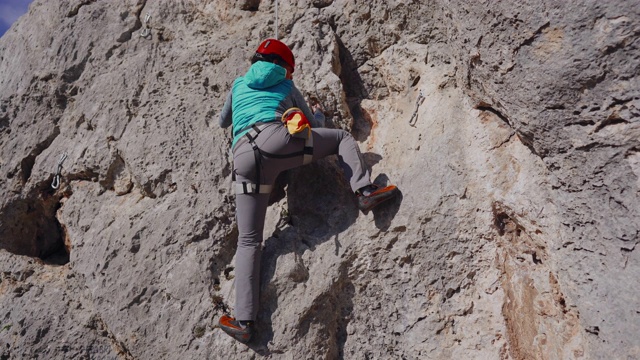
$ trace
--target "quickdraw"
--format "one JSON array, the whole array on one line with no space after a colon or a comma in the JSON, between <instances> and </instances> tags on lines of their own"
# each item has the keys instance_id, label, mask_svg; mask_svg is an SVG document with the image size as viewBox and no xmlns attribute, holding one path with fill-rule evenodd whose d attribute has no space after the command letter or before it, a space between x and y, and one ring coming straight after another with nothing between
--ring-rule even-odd
<instances>
[{"instance_id":1,"label":"quickdraw","mask_svg":"<svg viewBox=\"0 0 640 360\"><path fill-rule=\"evenodd\" d=\"M57 164L56 171L55 170L53 181L51 186L52 188L57 190L58 189L60 185L60 181L62 166L63 163L68 156L66 152L60 157L60 158Z\"/></svg>"},{"instance_id":2,"label":"quickdraw","mask_svg":"<svg viewBox=\"0 0 640 360\"><path fill-rule=\"evenodd\" d=\"M409 121L409 125L415 127L416 122L417 122L419 106L424 102L425 98L421 89L416 100L415 110L414 111Z\"/></svg>"},{"instance_id":3,"label":"quickdraw","mask_svg":"<svg viewBox=\"0 0 640 360\"><path fill-rule=\"evenodd\" d=\"M142 31L140 33L140 37L146 38L150 36L151 35L151 31L149 27L148 26L149 21L151 17L152 16L148 13L147 13L144 20L144 23Z\"/></svg>"}]
</instances>

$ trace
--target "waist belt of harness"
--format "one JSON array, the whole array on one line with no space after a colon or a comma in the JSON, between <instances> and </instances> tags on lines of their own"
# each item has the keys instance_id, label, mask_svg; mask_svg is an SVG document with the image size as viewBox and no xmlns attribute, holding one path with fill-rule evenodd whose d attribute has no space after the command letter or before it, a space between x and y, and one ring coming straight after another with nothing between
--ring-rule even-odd
<instances>
[{"instance_id":1,"label":"waist belt of harness","mask_svg":"<svg viewBox=\"0 0 640 360\"><path fill-rule=\"evenodd\" d=\"M273 186L261 183L260 168L261 170L261 156L272 158L281 159L295 157L303 155L303 166L311 162L313 157L313 138L311 133L307 139L306 139L304 148L300 151L288 154L273 154L260 149L255 142L255 140L265 127L272 123L258 123L251 126L251 130L245 134L253 149L256 167L256 178L254 183L244 182L236 182L235 171L232 171L232 181L235 181L236 194L268 194L272 191L272 187Z\"/></svg>"}]
</instances>

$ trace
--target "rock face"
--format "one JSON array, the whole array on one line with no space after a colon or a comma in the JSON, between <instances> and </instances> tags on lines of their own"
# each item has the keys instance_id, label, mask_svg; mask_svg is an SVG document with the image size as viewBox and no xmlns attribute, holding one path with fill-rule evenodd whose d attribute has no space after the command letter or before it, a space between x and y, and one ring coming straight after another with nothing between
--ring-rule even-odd
<instances>
[{"instance_id":1,"label":"rock face","mask_svg":"<svg viewBox=\"0 0 640 360\"><path fill-rule=\"evenodd\" d=\"M559 359L640 358L639 252L640 206L640 8L634 1L501 3L484 1L295 1L278 3L266 1L35 0L30 9L0 40L0 359L90 359L255 359ZM330 126L350 130L357 139L377 183L397 183L403 197L368 214L361 213L333 158L285 173L267 213L257 337L248 347L238 343L216 328L218 316L232 310L236 227L228 157L231 135L217 126L217 116L233 80L248 68L248 59L262 39L274 36L277 22L279 37L293 48L297 65L294 81L304 94L325 106ZM56 168L64 153L59 189L50 188Z\"/></svg>"}]
</instances>

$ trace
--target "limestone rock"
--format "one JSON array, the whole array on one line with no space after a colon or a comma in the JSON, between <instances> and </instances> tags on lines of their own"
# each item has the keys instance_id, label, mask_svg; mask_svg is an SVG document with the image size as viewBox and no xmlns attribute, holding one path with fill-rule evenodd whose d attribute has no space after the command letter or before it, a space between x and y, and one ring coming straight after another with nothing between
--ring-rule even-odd
<instances>
[{"instance_id":1,"label":"limestone rock","mask_svg":"<svg viewBox=\"0 0 640 360\"><path fill-rule=\"evenodd\" d=\"M640 161L639 7L632 2L532 2L525 4L444 0L425 2L405 0L278 2L278 34L296 55L295 82L305 96L324 105L330 126L352 131L378 184L397 183L403 196L367 214L361 214L334 158L283 173L266 219L258 334L249 347L239 344L216 328L218 316L233 310L236 225L228 152L232 136L216 120L232 81L249 67L249 58L262 39L275 36L275 2L258 1L35 0L28 12L0 40L0 358L200 359L289 358L361 359L562 359L639 358L640 313L637 304ZM65 153L59 189L51 188L59 158Z\"/></svg>"}]
</instances>

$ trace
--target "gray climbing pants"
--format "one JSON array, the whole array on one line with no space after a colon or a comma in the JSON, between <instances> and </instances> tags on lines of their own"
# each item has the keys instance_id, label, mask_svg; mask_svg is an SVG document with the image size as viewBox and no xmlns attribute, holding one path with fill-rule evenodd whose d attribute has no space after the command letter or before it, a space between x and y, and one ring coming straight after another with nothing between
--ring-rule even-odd
<instances>
[{"instance_id":1,"label":"gray climbing pants","mask_svg":"<svg viewBox=\"0 0 640 360\"><path fill-rule=\"evenodd\" d=\"M255 320L258 313L260 277L260 266L265 216L270 194L250 194L236 194L236 214L239 233L236 255L235 278L236 297L235 316L237 320ZM343 130L319 128L313 130L313 161L320 159L333 154L337 154L340 165L354 192L359 189L370 184L370 174L366 167L356 141L349 133ZM280 122L267 125L254 141L261 150L268 153L284 155L301 151L305 143L304 139L292 137ZM256 162L253 149L247 138L243 137L234 146L233 153L236 181L256 182ZM303 154L295 157L285 158L276 158L262 157L259 165L262 184L273 185L280 172L303 165Z\"/></svg>"}]
</instances>

